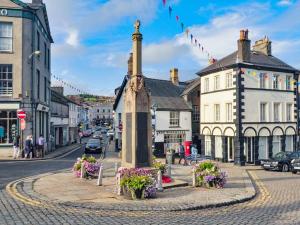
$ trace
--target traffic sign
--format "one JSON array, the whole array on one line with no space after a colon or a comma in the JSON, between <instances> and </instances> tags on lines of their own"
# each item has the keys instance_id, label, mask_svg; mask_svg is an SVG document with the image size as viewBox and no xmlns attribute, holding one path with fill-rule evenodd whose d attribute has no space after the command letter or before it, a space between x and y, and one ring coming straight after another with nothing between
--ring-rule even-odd
<instances>
[{"instance_id":1,"label":"traffic sign","mask_svg":"<svg viewBox=\"0 0 300 225\"><path fill-rule=\"evenodd\" d=\"M17 110L17 117L20 119L25 119L26 118L26 114L25 111L21 110Z\"/></svg>"},{"instance_id":2,"label":"traffic sign","mask_svg":"<svg viewBox=\"0 0 300 225\"><path fill-rule=\"evenodd\" d=\"M20 122L20 126L21 130L25 130L26 126L26 122L25 119L21 119Z\"/></svg>"}]
</instances>

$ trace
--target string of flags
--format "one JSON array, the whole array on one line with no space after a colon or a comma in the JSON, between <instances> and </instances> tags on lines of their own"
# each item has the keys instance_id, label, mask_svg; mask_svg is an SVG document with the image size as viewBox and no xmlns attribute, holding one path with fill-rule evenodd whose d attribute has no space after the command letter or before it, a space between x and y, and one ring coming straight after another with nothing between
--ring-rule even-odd
<instances>
[{"instance_id":1,"label":"string of flags","mask_svg":"<svg viewBox=\"0 0 300 225\"><path fill-rule=\"evenodd\" d=\"M78 88L65 81L61 78L59 76L53 75L51 76L56 80L61 83L62 86L69 88L75 91L80 94L90 95L89 94L89 93Z\"/></svg>"},{"instance_id":2,"label":"string of flags","mask_svg":"<svg viewBox=\"0 0 300 225\"><path fill-rule=\"evenodd\" d=\"M179 24L181 31L181 32L185 32L187 38L190 38L190 43L195 47L199 49L202 53L206 55L210 63L214 63L217 61L212 55L204 46L200 41L199 39L194 36L188 28L189 27L186 27L183 21L182 22L179 15L175 15L176 22ZM168 6L169 17L172 18L173 12L174 11L171 5ZM165 8L167 4L167 0L162 0L163 5Z\"/></svg>"},{"instance_id":3,"label":"string of flags","mask_svg":"<svg viewBox=\"0 0 300 225\"><path fill-rule=\"evenodd\" d=\"M294 85L300 85L300 82L297 82L297 80L290 78L292 79L285 79L281 77L275 76L266 72L258 72L254 70L251 70L243 68L241 70L241 74L248 75L252 77L262 79L262 78L266 80L270 78L271 79L275 82L278 77L278 82L283 83L281 82L286 82L287 86L289 83L291 86Z\"/></svg>"}]
</instances>

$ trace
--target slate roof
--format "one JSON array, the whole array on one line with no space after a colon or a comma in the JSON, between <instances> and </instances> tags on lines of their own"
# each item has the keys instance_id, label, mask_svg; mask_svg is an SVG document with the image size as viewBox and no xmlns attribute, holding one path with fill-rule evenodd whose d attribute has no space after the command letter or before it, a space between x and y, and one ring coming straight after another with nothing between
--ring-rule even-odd
<instances>
[{"instance_id":1,"label":"slate roof","mask_svg":"<svg viewBox=\"0 0 300 225\"><path fill-rule=\"evenodd\" d=\"M171 82L172 81L156 79L144 77L145 83L145 87L148 88L151 94L151 104L157 104L157 110L165 111L169 111L173 110L178 111L191 111L192 109L181 96L182 93L187 85L185 82L180 82L178 87ZM128 80L128 76L125 76L122 84L120 88L114 104L114 110L116 109L124 89L126 85Z\"/></svg>"},{"instance_id":2,"label":"slate roof","mask_svg":"<svg viewBox=\"0 0 300 225\"><path fill-rule=\"evenodd\" d=\"M239 64L247 66L252 66L261 67L264 69L269 69L281 71L285 71L296 72L297 70L279 59L273 56L269 56L259 52L253 51L251 51L251 55L250 62L237 62L237 51L236 51L231 54L225 57L211 65L205 68L198 72L196 73L201 76L206 74L215 72L220 70L224 68L231 68L238 65Z\"/></svg>"},{"instance_id":3,"label":"slate roof","mask_svg":"<svg viewBox=\"0 0 300 225\"><path fill-rule=\"evenodd\" d=\"M180 81L179 86L174 85L171 81L165 80L156 79L148 78L145 77L145 86L150 90L151 94L151 99L152 103L150 104L156 104L157 106L157 110L176 110L181 111L188 110L188 111L192 110L191 108L181 96L181 94L184 90L186 86L185 82L181 82Z\"/></svg>"}]
</instances>

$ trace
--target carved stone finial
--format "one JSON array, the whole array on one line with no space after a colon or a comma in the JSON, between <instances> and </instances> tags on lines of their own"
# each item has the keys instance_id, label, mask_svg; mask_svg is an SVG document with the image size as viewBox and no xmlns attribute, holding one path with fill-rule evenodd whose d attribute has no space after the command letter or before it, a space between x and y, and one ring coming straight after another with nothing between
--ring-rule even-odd
<instances>
[{"instance_id":1,"label":"carved stone finial","mask_svg":"<svg viewBox=\"0 0 300 225\"><path fill-rule=\"evenodd\" d=\"M136 20L135 24L134 25L136 34L137 33L139 33L140 25L141 25L140 20Z\"/></svg>"}]
</instances>

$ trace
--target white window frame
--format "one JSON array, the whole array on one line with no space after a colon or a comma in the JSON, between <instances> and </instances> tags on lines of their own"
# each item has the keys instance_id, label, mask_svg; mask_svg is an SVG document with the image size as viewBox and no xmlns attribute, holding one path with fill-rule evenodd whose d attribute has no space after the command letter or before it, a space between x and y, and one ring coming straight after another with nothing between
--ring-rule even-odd
<instances>
[{"instance_id":1,"label":"white window frame","mask_svg":"<svg viewBox=\"0 0 300 225\"><path fill-rule=\"evenodd\" d=\"M273 103L273 118L274 122L280 122L281 120L281 104L277 102Z\"/></svg>"},{"instance_id":2,"label":"white window frame","mask_svg":"<svg viewBox=\"0 0 300 225\"><path fill-rule=\"evenodd\" d=\"M0 29L2 26L2 24L4 29L4 25L10 26L11 28L11 30L7 30L7 34L8 32L9 34L2 36L0 36L0 46L1 48L1 41L4 41L5 40L9 42L10 48L11 49L4 49L4 48L2 49L0 48L0 52L12 52L13 50L13 24L12 22L2 21L0 23ZM1 30L0 33L1 35ZM4 34L4 31L3 32Z\"/></svg>"},{"instance_id":3,"label":"white window frame","mask_svg":"<svg viewBox=\"0 0 300 225\"><path fill-rule=\"evenodd\" d=\"M233 79L232 72L228 72L227 74L226 72L226 88L232 88L233 86Z\"/></svg>"},{"instance_id":4,"label":"white window frame","mask_svg":"<svg viewBox=\"0 0 300 225\"><path fill-rule=\"evenodd\" d=\"M220 90L220 75L216 75L214 78L214 90Z\"/></svg>"},{"instance_id":5,"label":"white window frame","mask_svg":"<svg viewBox=\"0 0 300 225\"><path fill-rule=\"evenodd\" d=\"M13 94L13 65L9 64L0 64L0 96L12 96Z\"/></svg>"},{"instance_id":6,"label":"white window frame","mask_svg":"<svg viewBox=\"0 0 300 225\"><path fill-rule=\"evenodd\" d=\"M278 74L274 74L273 77L272 81L273 85L273 89L279 90L280 89L279 82L279 75Z\"/></svg>"},{"instance_id":7,"label":"white window frame","mask_svg":"<svg viewBox=\"0 0 300 225\"><path fill-rule=\"evenodd\" d=\"M293 109L293 104L291 103L287 103L286 106L286 121L289 122L294 121L292 120L293 116L292 118L293 113L292 115Z\"/></svg>"},{"instance_id":8,"label":"white window frame","mask_svg":"<svg viewBox=\"0 0 300 225\"><path fill-rule=\"evenodd\" d=\"M192 114L193 118L193 122L199 122L200 118L200 109L199 105L193 105L193 110Z\"/></svg>"},{"instance_id":9,"label":"white window frame","mask_svg":"<svg viewBox=\"0 0 300 225\"><path fill-rule=\"evenodd\" d=\"M267 122L268 120L268 104L265 102L261 102L260 105L260 114L259 112L260 116L260 122ZM264 117L263 119L262 110L262 105L265 105Z\"/></svg>"},{"instance_id":10,"label":"white window frame","mask_svg":"<svg viewBox=\"0 0 300 225\"><path fill-rule=\"evenodd\" d=\"M226 103L226 121L228 122L232 122L232 117L233 119L232 113L233 115L232 111L233 107L232 108L232 103Z\"/></svg>"},{"instance_id":11,"label":"white window frame","mask_svg":"<svg viewBox=\"0 0 300 225\"><path fill-rule=\"evenodd\" d=\"M180 112L178 111L170 111L170 112L169 116L170 114L169 123L170 127L179 127L180 123Z\"/></svg>"},{"instance_id":12,"label":"white window frame","mask_svg":"<svg viewBox=\"0 0 300 225\"><path fill-rule=\"evenodd\" d=\"M292 80L292 76L288 76L290 75L286 76L286 90L292 90L292 85L291 84Z\"/></svg>"},{"instance_id":13,"label":"white window frame","mask_svg":"<svg viewBox=\"0 0 300 225\"><path fill-rule=\"evenodd\" d=\"M204 92L209 92L209 78L205 78L204 81Z\"/></svg>"},{"instance_id":14,"label":"white window frame","mask_svg":"<svg viewBox=\"0 0 300 225\"><path fill-rule=\"evenodd\" d=\"M269 81L265 78L266 74L267 73L260 73L259 78L259 88L263 89L267 89L268 87L268 82L266 81Z\"/></svg>"},{"instance_id":15,"label":"white window frame","mask_svg":"<svg viewBox=\"0 0 300 225\"><path fill-rule=\"evenodd\" d=\"M215 104L214 107L214 118L215 122L219 122L220 120L220 104Z\"/></svg>"}]
</instances>

